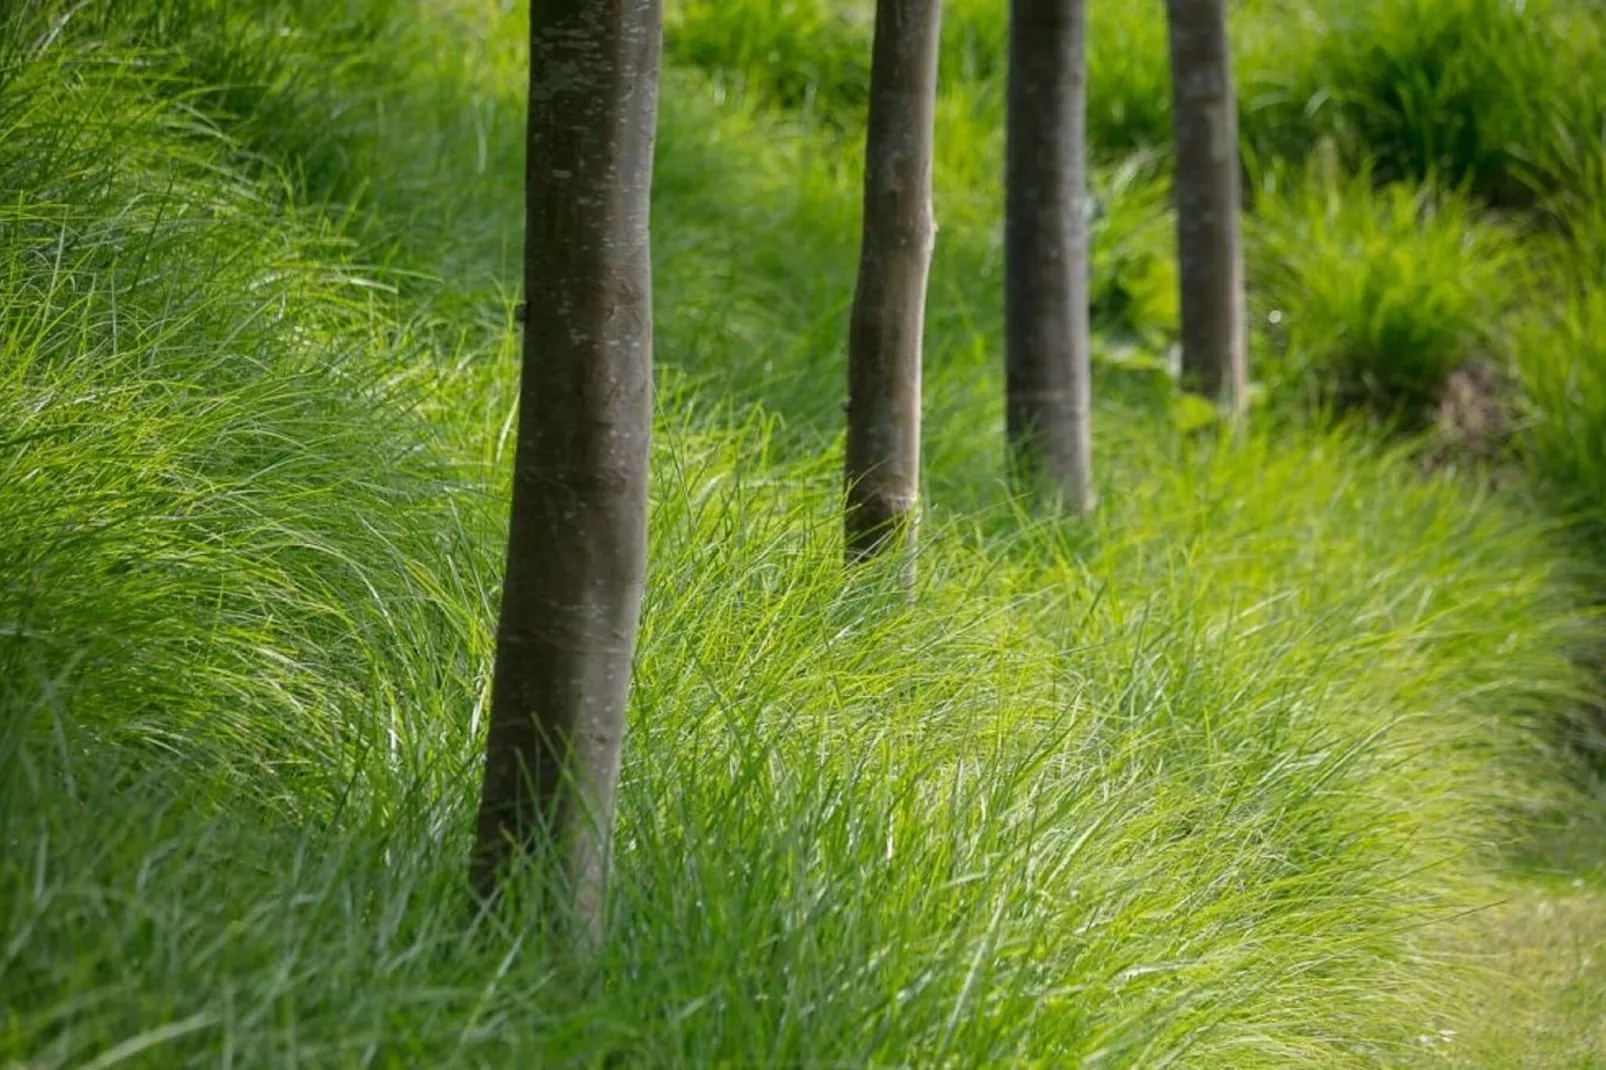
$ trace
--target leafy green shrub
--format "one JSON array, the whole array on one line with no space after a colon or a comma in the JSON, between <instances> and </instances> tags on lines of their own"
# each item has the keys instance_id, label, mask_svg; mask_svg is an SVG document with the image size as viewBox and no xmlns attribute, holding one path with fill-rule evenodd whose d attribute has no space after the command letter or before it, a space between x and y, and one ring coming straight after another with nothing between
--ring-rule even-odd
<instances>
[{"instance_id":1,"label":"leafy green shrub","mask_svg":"<svg viewBox=\"0 0 1606 1070\"><path fill-rule=\"evenodd\" d=\"M730 89L774 103L823 115L854 128L861 124L868 88L873 18L872 4L851 0L683 0L667 9L666 43L670 59L719 74ZM1169 140L1169 90L1163 9L1153 5L1094 4L1089 13L1088 138L1096 152L1114 152L1160 146ZM998 0L952 0L944 6L940 79L943 85L986 96L995 123L1002 120L1003 85L1007 66L1007 4Z\"/></svg>"},{"instance_id":2,"label":"leafy green shrub","mask_svg":"<svg viewBox=\"0 0 1606 1070\"><path fill-rule=\"evenodd\" d=\"M1536 192L1565 187L1606 116L1606 72L1597 61L1606 33L1606 14L1576 0L1247 0L1234 6L1232 29L1243 141L1255 156L1298 159L1329 139L1353 168L1369 163L1378 181L1438 179L1461 185L1486 202L1532 204ZM762 98L822 112L851 127L861 122L868 84L872 5L854 0L729 0L687 0L670 8L668 40L671 58L721 73L738 89L760 88ZM1088 13L1088 139L1093 152L1105 156L1143 148L1165 150L1171 140L1168 57L1163 4L1094 3ZM1002 120L1002 89L1007 63L1007 5L999 0L953 0L945 8L941 80L987 98L996 122Z\"/></svg>"},{"instance_id":3,"label":"leafy green shrub","mask_svg":"<svg viewBox=\"0 0 1606 1070\"><path fill-rule=\"evenodd\" d=\"M863 5L833 0L683 0L667 9L665 28L667 56L672 60L723 75L727 88L790 108L802 108L861 126L868 91L873 12Z\"/></svg>"},{"instance_id":4,"label":"leafy green shrub","mask_svg":"<svg viewBox=\"0 0 1606 1070\"><path fill-rule=\"evenodd\" d=\"M1087 135L1090 151L1100 156L1164 147L1170 142L1170 86L1164 4L1094 2L1087 11ZM941 78L973 87L993 86L1000 96L1007 69L1008 5L1004 0L949 0L945 3Z\"/></svg>"},{"instance_id":5,"label":"leafy green shrub","mask_svg":"<svg viewBox=\"0 0 1606 1070\"><path fill-rule=\"evenodd\" d=\"M1103 156L1135 150L1157 149L1168 154L1172 138L1169 57L1163 4L1093 3L1089 9L1087 51L1088 77L1087 134L1090 151Z\"/></svg>"},{"instance_id":6,"label":"leafy green shrub","mask_svg":"<svg viewBox=\"0 0 1606 1070\"><path fill-rule=\"evenodd\" d=\"M1551 182L1576 145L1598 139L1605 110L1606 72L1599 62L1603 23L1599 13L1568 0L1344 0L1310 0L1304 26L1294 36L1300 65L1290 69L1287 50L1260 58L1285 70L1283 99L1298 105L1253 110L1255 74L1249 76L1250 111L1244 123L1249 142L1267 148L1290 148L1323 136L1335 137L1354 165L1370 160L1378 181L1438 178L1467 188L1493 203L1531 202L1533 185Z\"/></svg>"},{"instance_id":7,"label":"leafy green shrub","mask_svg":"<svg viewBox=\"0 0 1606 1070\"><path fill-rule=\"evenodd\" d=\"M1499 314L1512 300L1520 263L1510 236L1481 220L1466 197L1426 187L1392 184L1377 188L1366 171L1352 178L1324 177L1314 169L1299 179L1269 178L1249 227L1250 267L1256 317L1282 345L1275 373L1285 387L1297 385L1311 395L1343 405L1363 404L1412 423L1434 401L1448 374L1469 358L1486 352Z\"/></svg>"},{"instance_id":8,"label":"leafy green shrub","mask_svg":"<svg viewBox=\"0 0 1606 1070\"><path fill-rule=\"evenodd\" d=\"M1526 397L1532 409L1521 440L1539 475L1569 508L1590 519L1596 529L1606 522L1606 290L1596 286L1558 302L1553 299L1526 311L1514 333L1514 347Z\"/></svg>"},{"instance_id":9,"label":"leafy green shrub","mask_svg":"<svg viewBox=\"0 0 1606 1070\"><path fill-rule=\"evenodd\" d=\"M1001 87L1006 70L1008 25L1007 18L1008 0L946 0L943 6L942 49L939 61L939 78L957 80L969 84L995 82Z\"/></svg>"},{"instance_id":10,"label":"leafy green shrub","mask_svg":"<svg viewBox=\"0 0 1606 1070\"><path fill-rule=\"evenodd\" d=\"M1136 336L1154 348L1173 340L1179 316L1175 246L1175 218L1170 203L1170 182L1155 176L1149 160L1136 155L1121 166L1109 171L1095 171L1091 189L1096 207L1090 229L1090 298L1092 323L1095 330Z\"/></svg>"}]
</instances>

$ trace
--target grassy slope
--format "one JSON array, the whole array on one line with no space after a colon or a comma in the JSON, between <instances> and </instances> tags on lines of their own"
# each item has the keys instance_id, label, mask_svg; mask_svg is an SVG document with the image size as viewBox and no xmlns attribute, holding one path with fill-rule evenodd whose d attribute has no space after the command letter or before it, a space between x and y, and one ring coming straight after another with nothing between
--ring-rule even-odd
<instances>
[{"instance_id":1,"label":"grassy slope","mask_svg":"<svg viewBox=\"0 0 1606 1070\"><path fill-rule=\"evenodd\" d=\"M215 42L134 70L70 35L1 86L0 512L12 521L0 535L0 1056L75 1064L108 1052L151 1064L590 1062L612 1052L660 1063L1047 1059L1057 1065L1400 1065L1447 1027L1475 1066L1545 1052L1472 1027L1491 998L1584 1059L1597 984L1559 976L1570 949L1535 939L1521 898L1488 929L1558 972L1555 1001L1479 969L1435 919L1510 894L1498 859L1522 815L1575 805L1550 742L1584 682L1568 657L1599 638L1580 610L1592 578L1529 508L1416 475L1406 459L1355 434L1283 428L1226 450L1181 440L1142 373L1101 372L1102 515L1085 530L1017 518L998 489L996 139L985 83L944 100L941 246L933 293L929 526L920 602L840 583L834 514L836 387L854 238L856 180L831 130L727 98L701 73L673 74L665 101L656 223L664 406L656 457L653 566L621 827L617 928L601 980L583 983L522 924L465 937L459 881L487 656L514 349L507 316L518 225L518 24L485 6L248 20L221 34L201 7L160 30ZM1112 174L1104 256L1140 294L1163 289L1165 221L1146 178ZM184 105L195 79L231 83L229 129L267 162L251 164ZM360 194L372 218L342 228L310 203Z\"/></svg>"}]
</instances>

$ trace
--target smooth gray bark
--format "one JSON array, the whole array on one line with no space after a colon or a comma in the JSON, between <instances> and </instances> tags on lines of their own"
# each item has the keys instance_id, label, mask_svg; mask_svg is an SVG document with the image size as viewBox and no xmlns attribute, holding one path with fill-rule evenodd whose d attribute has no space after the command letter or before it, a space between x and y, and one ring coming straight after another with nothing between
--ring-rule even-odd
<instances>
[{"instance_id":1,"label":"smooth gray bark","mask_svg":"<svg viewBox=\"0 0 1606 1070\"><path fill-rule=\"evenodd\" d=\"M1092 508L1087 228L1083 208L1086 186L1084 137L1086 93L1084 0L1011 0L1010 11L1006 139L1005 297L1008 435L1013 471L1027 488L1080 514Z\"/></svg>"},{"instance_id":2,"label":"smooth gray bark","mask_svg":"<svg viewBox=\"0 0 1606 1070\"><path fill-rule=\"evenodd\" d=\"M1180 287L1183 380L1185 386L1241 416L1248 392L1243 271L1239 232L1240 186L1237 115L1228 44L1226 0L1167 0L1173 94L1173 119L1176 154L1175 181Z\"/></svg>"},{"instance_id":3,"label":"smooth gray bark","mask_svg":"<svg viewBox=\"0 0 1606 1070\"><path fill-rule=\"evenodd\" d=\"M660 0L536 0L532 3L524 286L527 304L506 578L498 630L485 770L472 879L477 893L489 900L509 859L524 850L549 859L585 939L599 939L631 665L644 586L652 347L649 203L661 43Z\"/></svg>"},{"instance_id":4,"label":"smooth gray bark","mask_svg":"<svg viewBox=\"0 0 1606 1070\"><path fill-rule=\"evenodd\" d=\"M927 283L935 230L931 201L934 109L939 48L940 0L877 0L874 33L864 187L862 242L848 344L849 390L845 475L845 544L850 564L898 545L912 552L917 517L920 467L922 339ZM909 553L904 578L913 579L913 555Z\"/></svg>"}]
</instances>

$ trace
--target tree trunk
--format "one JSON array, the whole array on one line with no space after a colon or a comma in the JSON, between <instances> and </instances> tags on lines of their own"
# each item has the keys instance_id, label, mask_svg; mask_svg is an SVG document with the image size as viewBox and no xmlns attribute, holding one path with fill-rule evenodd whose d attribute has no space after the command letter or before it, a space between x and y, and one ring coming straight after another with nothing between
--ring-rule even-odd
<instances>
[{"instance_id":1,"label":"tree trunk","mask_svg":"<svg viewBox=\"0 0 1606 1070\"><path fill-rule=\"evenodd\" d=\"M1053 498L1077 514L1092 508L1087 229L1085 215L1085 0L1012 0L1010 7L1006 168L1005 291L1008 436L1014 473L1028 489Z\"/></svg>"},{"instance_id":2,"label":"tree trunk","mask_svg":"<svg viewBox=\"0 0 1606 1070\"><path fill-rule=\"evenodd\" d=\"M934 106L939 48L940 0L877 0L874 32L864 186L862 242L848 344L849 390L846 465L845 543L850 564L900 544L908 555L904 579L912 582L920 468L922 334L928 274L935 231L931 202Z\"/></svg>"},{"instance_id":3,"label":"tree trunk","mask_svg":"<svg viewBox=\"0 0 1606 1070\"><path fill-rule=\"evenodd\" d=\"M1240 185L1236 103L1228 48L1226 0L1168 0L1175 150L1175 185L1180 281L1183 385L1240 415L1248 392L1243 275L1239 235Z\"/></svg>"},{"instance_id":4,"label":"tree trunk","mask_svg":"<svg viewBox=\"0 0 1606 1070\"><path fill-rule=\"evenodd\" d=\"M508 860L524 850L549 859L585 942L599 939L631 665L644 584L651 393L652 328L648 221L661 35L660 0L536 0L532 3L524 286L527 306L506 575L497 638L487 750L472 881L481 898L489 899Z\"/></svg>"}]
</instances>

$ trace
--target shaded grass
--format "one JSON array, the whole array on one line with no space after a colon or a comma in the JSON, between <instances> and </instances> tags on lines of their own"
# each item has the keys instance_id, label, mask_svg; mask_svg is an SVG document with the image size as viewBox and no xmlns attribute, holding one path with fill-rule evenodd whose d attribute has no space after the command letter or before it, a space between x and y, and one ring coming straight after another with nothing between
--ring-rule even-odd
<instances>
[{"instance_id":1,"label":"shaded grass","mask_svg":"<svg viewBox=\"0 0 1606 1070\"><path fill-rule=\"evenodd\" d=\"M1587 297L1557 301L1557 294L1600 286L1600 173L1599 12L1568 0L1518 5L1490 0L1259 0L1233 9L1242 127L1259 238L1251 257L1258 376L1297 407L1361 404L1405 428L1422 425L1450 372L1473 357L1510 371L1533 413L1518 446L1565 495L1564 510L1601 497L1579 467L1600 452L1587 439L1595 393L1588 388ZM777 264L736 236L720 262L776 282L762 309L782 309L794 300L813 313L755 326L730 388L745 395L767 373L766 399L788 416L807 408L825 371L791 353L777 363L762 338L799 337L832 360L851 283L851 210L853 181L836 160L856 161L864 73L852 62L869 53L864 5L828 0L773 5L687 1L670 21L670 53L712 72L710 82L670 94L739 98L737 109L753 115L753 101L795 106L791 127L758 112L742 169L772 176L737 234L770 225L803 236ZM1089 137L1096 156L1092 315L1110 354L1135 341L1151 366L1175 342L1174 267L1167 201L1168 96L1163 11L1159 5L1096 4L1090 9ZM960 2L945 7L943 98L937 128L939 239L933 279L932 316L963 318L931 332L936 397L966 390L941 379L948 369L972 384L1000 349L996 302L972 297L1001 290L1000 173L1005 30L1004 4ZM1558 234L1569 259L1590 259L1585 284L1538 253L1535 231ZM719 190L705 158L692 155L688 187ZM836 235L836 247L816 249L813 235ZM765 88L801 78L808 91ZM823 403L810 418L828 424L833 414ZM742 360L747 351L765 355L754 369Z\"/></svg>"},{"instance_id":2,"label":"shaded grass","mask_svg":"<svg viewBox=\"0 0 1606 1070\"><path fill-rule=\"evenodd\" d=\"M1606 366L1599 345L1600 332L1606 321L1606 292L1594 288L1564 296L1552 306L1537 305L1527 310L1516 329L1516 346L1524 379L1530 425L1521 443L1534 469L1567 510L1585 522L1589 538L1602 530L1602 494L1606 492Z\"/></svg>"},{"instance_id":3,"label":"shaded grass","mask_svg":"<svg viewBox=\"0 0 1606 1070\"><path fill-rule=\"evenodd\" d=\"M1363 405L1416 426L1430 413L1449 374L1471 359L1504 352L1501 318L1528 293L1527 268L1514 235L1485 221L1462 195L1396 184L1375 188L1371 172L1344 177L1313 168L1303 175L1272 174L1263 182L1251 231L1256 309L1282 345L1281 359L1262 372L1278 378L1283 389L1304 392L1318 404Z\"/></svg>"},{"instance_id":4,"label":"shaded grass","mask_svg":"<svg viewBox=\"0 0 1606 1070\"><path fill-rule=\"evenodd\" d=\"M1233 41L1244 143L1258 156L1298 159L1330 139L1352 167L1368 162L1383 181L1442 179L1498 204L1533 204L1535 190L1572 189L1600 134L1602 77L1597 60L1603 25L1595 5L1562 0L1254 0L1233 6ZM671 8L668 41L672 57L716 72L729 89L848 123L861 112L867 91L868 5L852 0L795 0L778 6L761 0L685 0ZM1089 4L1088 138L1094 151L1108 156L1140 149L1165 149L1170 139L1170 94L1163 5L1110 2ZM943 77L999 100L1007 53L1006 4L985 0L958 0L945 6Z\"/></svg>"},{"instance_id":5,"label":"shaded grass","mask_svg":"<svg viewBox=\"0 0 1606 1070\"><path fill-rule=\"evenodd\" d=\"M179 752L244 784L267 774L268 789L310 797L338 790L331 779L354 745L349 726L319 716L341 691L354 700L415 629L456 629L431 606L428 587L463 580L438 571L425 584L384 578L424 552L447 552L460 536L447 524L418 527L421 515L450 519L461 484L448 466L428 456L430 434L412 410L432 375L418 341L376 284L346 259L351 244L313 214L302 218L273 191L229 173L221 137L193 114L154 102L138 76L92 58L86 64L48 65L11 83L0 120L10 152L2 165L5 293L0 297L5 415L0 421L8 523L1 537L7 609L0 675L8 692L72 675L84 709L97 709L95 736Z\"/></svg>"}]
</instances>

